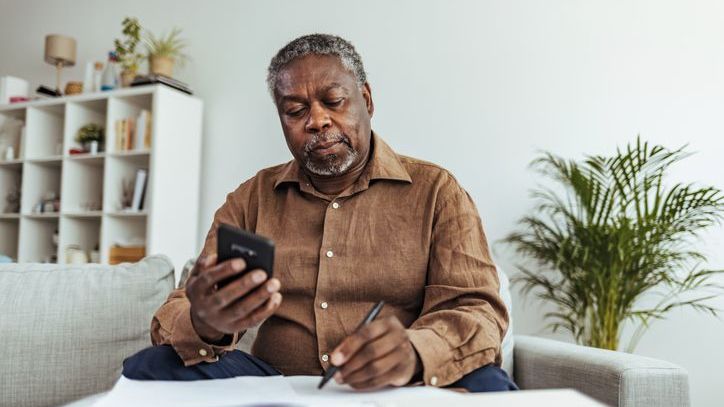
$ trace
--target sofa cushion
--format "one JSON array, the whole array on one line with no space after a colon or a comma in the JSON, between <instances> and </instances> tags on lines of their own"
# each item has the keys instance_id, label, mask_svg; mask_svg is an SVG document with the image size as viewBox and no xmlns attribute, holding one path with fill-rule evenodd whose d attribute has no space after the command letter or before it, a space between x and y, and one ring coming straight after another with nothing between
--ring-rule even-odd
<instances>
[{"instance_id":1,"label":"sofa cushion","mask_svg":"<svg viewBox=\"0 0 724 407\"><path fill-rule=\"evenodd\" d=\"M0 329L4 354L0 360L0 406L45 406L56 405L111 388L120 375L123 359L150 345L150 322L154 313L167 297L174 285L173 265L166 256L150 256L137 263L112 266L94 264L90 265L0 264Z\"/></svg>"},{"instance_id":2,"label":"sofa cushion","mask_svg":"<svg viewBox=\"0 0 724 407\"><path fill-rule=\"evenodd\" d=\"M508 311L509 317L509 325L501 344L502 362L502 369L506 371L511 378L513 378L514 364L514 345L513 322L512 302L509 278L499 265L497 268L500 285L500 295Z\"/></svg>"}]
</instances>

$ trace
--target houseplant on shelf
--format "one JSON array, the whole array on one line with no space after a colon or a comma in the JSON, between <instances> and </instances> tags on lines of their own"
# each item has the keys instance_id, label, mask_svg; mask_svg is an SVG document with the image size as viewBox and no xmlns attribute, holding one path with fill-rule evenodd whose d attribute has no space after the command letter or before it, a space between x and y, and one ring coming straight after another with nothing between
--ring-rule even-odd
<instances>
[{"instance_id":1,"label":"houseplant on shelf","mask_svg":"<svg viewBox=\"0 0 724 407\"><path fill-rule=\"evenodd\" d=\"M186 47L186 42L179 37L181 33L181 29L175 27L168 35L157 37L152 33L147 31L144 40L148 52L149 62L149 69L152 74L159 74L172 78L174 66L182 67L188 59L188 56L183 52Z\"/></svg>"},{"instance_id":2,"label":"houseplant on shelf","mask_svg":"<svg viewBox=\"0 0 724 407\"><path fill-rule=\"evenodd\" d=\"M104 136L104 128L100 125L94 123L90 123L83 126L78 130L76 137L76 141L82 145L85 152L96 153L103 150Z\"/></svg>"},{"instance_id":3,"label":"houseplant on shelf","mask_svg":"<svg viewBox=\"0 0 724 407\"><path fill-rule=\"evenodd\" d=\"M121 77L121 82L123 87L128 87L137 74L140 64L144 57L144 55L136 50L136 48L141 40L141 27L137 18L131 17L126 17L122 22L122 33L124 36L123 40L114 39L115 50L122 68Z\"/></svg>"},{"instance_id":4,"label":"houseplant on shelf","mask_svg":"<svg viewBox=\"0 0 724 407\"><path fill-rule=\"evenodd\" d=\"M504 238L518 253L534 262L517 266L521 274L515 280L522 284L524 294L535 289L538 297L555 305L557 309L545 315L554 331L560 328L570 331L579 343L618 351L624 321L638 323L625 351L632 352L642 335L654 320L663 318L670 310L679 307L689 307L716 315L717 310L706 303L723 289L710 278L724 270L701 269L706 257L694 247L695 240L710 226L721 223L724 216L724 196L718 188L678 183L667 185L666 173L669 168L689 155L682 148L672 151L660 146L651 146L639 139L611 156L589 156L581 162L567 160L545 153L531 164L543 175L556 181L555 189L539 187L532 193L538 202L532 214L521 219L520 230Z\"/></svg>"}]
</instances>

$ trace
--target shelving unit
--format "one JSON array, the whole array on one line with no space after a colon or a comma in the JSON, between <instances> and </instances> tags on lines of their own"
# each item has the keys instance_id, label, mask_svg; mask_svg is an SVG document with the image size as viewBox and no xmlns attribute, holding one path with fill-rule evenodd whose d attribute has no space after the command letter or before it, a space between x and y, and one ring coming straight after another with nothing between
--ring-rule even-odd
<instances>
[{"instance_id":1,"label":"shelving unit","mask_svg":"<svg viewBox=\"0 0 724 407\"><path fill-rule=\"evenodd\" d=\"M78 247L87 252L99 248L101 263L108 263L110 249L115 243L144 240L147 254L159 253L167 254L179 268L196 250L200 163L202 102L198 99L162 86L148 86L0 106L0 129L5 122L23 122L25 127L12 134L4 133L5 144L14 145L17 158L3 161L5 150L0 153L0 252L19 262L65 261L65 251L68 246ZM138 116L143 109L151 112L151 148L116 152L115 121ZM70 155L69 150L81 146L74 140L78 130L88 123L101 124L105 129L105 150L97 154ZM148 170L148 176L143 210L132 212L121 207L124 183L133 185L138 169ZM60 198L60 212L38 213L35 208L49 192ZM5 200L9 193L19 187L21 191L20 213L5 213Z\"/></svg>"}]
</instances>

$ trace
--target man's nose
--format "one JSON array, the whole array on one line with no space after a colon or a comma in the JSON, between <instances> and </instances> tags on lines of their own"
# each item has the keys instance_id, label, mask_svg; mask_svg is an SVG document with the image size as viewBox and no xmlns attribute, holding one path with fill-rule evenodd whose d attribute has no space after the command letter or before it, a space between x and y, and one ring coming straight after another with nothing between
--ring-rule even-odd
<instances>
[{"instance_id":1,"label":"man's nose","mask_svg":"<svg viewBox=\"0 0 724 407\"><path fill-rule=\"evenodd\" d=\"M318 103L313 103L310 107L310 112L307 121L305 125L305 130L309 132L315 133L324 131L331 127L331 120L326 109Z\"/></svg>"}]
</instances>

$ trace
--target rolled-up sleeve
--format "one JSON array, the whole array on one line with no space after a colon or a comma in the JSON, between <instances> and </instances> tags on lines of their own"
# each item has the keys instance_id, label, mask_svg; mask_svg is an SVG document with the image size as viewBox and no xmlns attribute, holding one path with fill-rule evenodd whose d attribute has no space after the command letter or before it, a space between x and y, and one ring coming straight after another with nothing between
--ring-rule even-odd
<instances>
[{"instance_id":1,"label":"rolled-up sleeve","mask_svg":"<svg viewBox=\"0 0 724 407\"><path fill-rule=\"evenodd\" d=\"M182 360L185 366L189 366L204 362L215 362L220 355L227 351L233 350L240 336L237 332L228 343L222 346L208 343L201 339L192 325L190 313L190 304L184 289L180 288L174 291L153 317L151 329L151 337L153 345L171 345Z\"/></svg>"},{"instance_id":2,"label":"rolled-up sleeve","mask_svg":"<svg viewBox=\"0 0 724 407\"><path fill-rule=\"evenodd\" d=\"M508 326L508 316L506 308L499 294L499 283L478 212L470 197L451 175L447 174L438 194L433 225L427 280L424 295L423 308L419 317L408 329L408 335L421 360L423 367L423 379L426 384L436 386L445 386L453 383L475 369L491 363L501 364L501 341Z\"/></svg>"},{"instance_id":3,"label":"rolled-up sleeve","mask_svg":"<svg viewBox=\"0 0 724 407\"><path fill-rule=\"evenodd\" d=\"M171 345L187 367L202 362L215 362L221 354L234 349L243 332L236 333L224 339L224 345L212 344L206 342L200 338L192 324L190 312L190 302L186 295L185 287L182 286L171 293L165 302L156 312L151 322L151 339L153 345ZM241 204L245 192L243 183L237 190L229 194L224 204L216 211L213 222L207 236L202 252L203 256L216 253L216 230L220 223L225 223L243 228L244 210Z\"/></svg>"}]
</instances>

